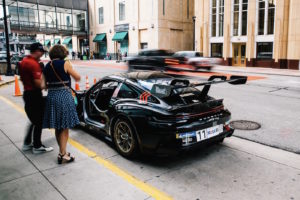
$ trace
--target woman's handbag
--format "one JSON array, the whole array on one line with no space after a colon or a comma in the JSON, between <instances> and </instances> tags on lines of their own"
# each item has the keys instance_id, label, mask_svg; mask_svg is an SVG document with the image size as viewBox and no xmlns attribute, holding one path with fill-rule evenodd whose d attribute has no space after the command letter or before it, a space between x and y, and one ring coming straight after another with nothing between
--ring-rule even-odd
<instances>
[{"instance_id":1,"label":"woman's handbag","mask_svg":"<svg viewBox=\"0 0 300 200\"><path fill-rule=\"evenodd\" d=\"M78 100L76 94L72 88L64 83L64 81L62 81L62 80L55 70L53 64L51 60L50 65L54 73L59 80L65 87L69 88L71 93L74 100L75 105L77 106L78 104Z\"/></svg>"}]
</instances>

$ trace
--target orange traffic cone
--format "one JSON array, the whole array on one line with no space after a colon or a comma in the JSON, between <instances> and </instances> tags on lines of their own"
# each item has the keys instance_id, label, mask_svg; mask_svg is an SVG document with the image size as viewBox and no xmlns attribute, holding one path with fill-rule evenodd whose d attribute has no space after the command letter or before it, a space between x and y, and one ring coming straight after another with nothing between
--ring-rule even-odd
<instances>
[{"instance_id":1,"label":"orange traffic cone","mask_svg":"<svg viewBox=\"0 0 300 200\"><path fill-rule=\"evenodd\" d=\"M97 79L95 77L94 79L94 84L98 83L97 82Z\"/></svg>"},{"instance_id":2,"label":"orange traffic cone","mask_svg":"<svg viewBox=\"0 0 300 200\"><path fill-rule=\"evenodd\" d=\"M22 96L19 85L18 78L15 74L15 95L13 96Z\"/></svg>"},{"instance_id":3,"label":"orange traffic cone","mask_svg":"<svg viewBox=\"0 0 300 200\"><path fill-rule=\"evenodd\" d=\"M79 83L77 81L75 84L75 90L78 91L80 90Z\"/></svg>"},{"instance_id":4,"label":"orange traffic cone","mask_svg":"<svg viewBox=\"0 0 300 200\"><path fill-rule=\"evenodd\" d=\"M86 89L89 89L90 85L89 84L88 76L86 76Z\"/></svg>"}]
</instances>

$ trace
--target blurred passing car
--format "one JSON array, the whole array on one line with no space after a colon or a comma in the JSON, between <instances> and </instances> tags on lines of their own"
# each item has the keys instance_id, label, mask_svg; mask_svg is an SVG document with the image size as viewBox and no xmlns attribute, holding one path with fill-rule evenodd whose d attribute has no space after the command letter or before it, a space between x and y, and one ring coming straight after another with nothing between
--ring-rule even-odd
<instances>
[{"instance_id":1,"label":"blurred passing car","mask_svg":"<svg viewBox=\"0 0 300 200\"><path fill-rule=\"evenodd\" d=\"M80 120L84 126L92 130L96 130L114 143L116 148L121 155L125 157L133 157L139 153L172 154L180 151L215 142L222 142L226 137L230 137L235 130L228 125L232 114L223 106L223 99L216 99L208 95L209 90L211 85L220 83L241 84L245 84L248 77L237 76L233 76L229 79L225 76L211 76L208 81L197 83L191 83L186 79L178 79L160 72L132 72L123 74L109 76L105 77L88 90L84 91L76 91L78 100L77 110ZM200 86L204 86L202 90L196 88Z\"/></svg>"},{"instance_id":2,"label":"blurred passing car","mask_svg":"<svg viewBox=\"0 0 300 200\"><path fill-rule=\"evenodd\" d=\"M190 51L180 51L173 54L174 58L178 58L181 61L179 66L178 67L179 69L193 71L197 71L205 69L206 70L211 70L214 65L217 65L221 63L222 61L222 59L218 58L213 58L203 57L203 53L202 52Z\"/></svg>"},{"instance_id":3,"label":"blurred passing car","mask_svg":"<svg viewBox=\"0 0 300 200\"><path fill-rule=\"evenodd\" d=\"M143 50L138 53L138 55L131 57L127 57L126 59L128 66L129 71L137 70L148 70L163 71L169 68L169 66L176 65L180 64L179 63L179 59L172 56L173 54L174 53L167 50L159 49L146 49L148 50Z\"/></svg>"}]
</instances>

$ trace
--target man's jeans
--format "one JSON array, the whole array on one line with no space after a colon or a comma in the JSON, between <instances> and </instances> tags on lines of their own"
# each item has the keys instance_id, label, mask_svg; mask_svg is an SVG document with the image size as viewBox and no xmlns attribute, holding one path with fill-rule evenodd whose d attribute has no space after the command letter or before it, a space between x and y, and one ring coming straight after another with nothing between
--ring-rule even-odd
<instances>
[{"instance_id":1,"label":"man's jeans","mask_svg":"<svg viewBox=\"0 0 300 200\"><path fill-rule=\"evenodd\" d=\"M28 117L32 124L29 127L24 140L24 144L28 145L31 144L32 140L32 135L33 137L33 144L34 148L38 148L42 146L41 139L42 127L45 102L44 98L43 98L41 90L32 90L30 91L25 91L23 97L25 104L25 111Z\"/></svg>"}]
</instances>

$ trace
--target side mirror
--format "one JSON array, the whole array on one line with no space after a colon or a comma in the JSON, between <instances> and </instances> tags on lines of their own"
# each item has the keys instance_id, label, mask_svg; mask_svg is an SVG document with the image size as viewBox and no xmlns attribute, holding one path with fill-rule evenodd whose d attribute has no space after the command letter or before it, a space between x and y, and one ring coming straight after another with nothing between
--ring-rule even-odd
<instances>
[{"instance_id":1,"label":"side mirror","mask_svg":"<svg viewBox=\"0 0 300 200\"><path fill-rule=\"evenodd\" d=\"M247 76L236 76L234 75L230 77L230 79L229 83L235 85L245 84L247 81Z\"/></svg>"}]
</instances>

